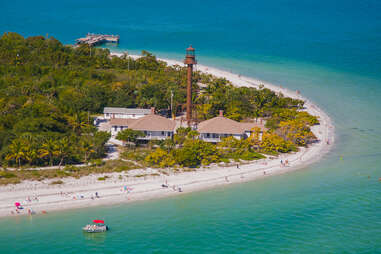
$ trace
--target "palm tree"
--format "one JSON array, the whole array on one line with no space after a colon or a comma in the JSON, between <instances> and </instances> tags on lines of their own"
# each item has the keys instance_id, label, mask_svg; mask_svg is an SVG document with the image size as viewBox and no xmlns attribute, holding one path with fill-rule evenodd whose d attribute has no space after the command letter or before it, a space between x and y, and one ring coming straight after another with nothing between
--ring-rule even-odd
<instances>
[{"instance_id":1,"label":"palm tree","mask_svg":"<svg viewBox=\"0 0 381 254\"><path fill-rule=\"evenodd\" d=\"M46 140L41 149L39 149L40 157L43 158L48 156L49 158L49 162L50 166L53 166L53 159L57 154L58 149L57 142L57 141L50 138Z\"/></svg>"},{"instance_id":2,"label":"palm tree","mask_svg":"<svg viewBox=\"0 0 381 254\"><path fill-rule=\"evenodd\" d=\"M31 133L27 133L29 132L21 134L23 135L20 136L24 143L25 159L28 161L29 165L32 165L34 160L38 158L38 150L36 146L36 145L38 142L38 138L34 135Z\"/></svg>"},{"instance_id":3,"label":"palm tree","mask_svg":"<svg viewBox=\"0 0 381 254\"><path fill-rule=\"evenodd\" d=\"M58 140L57 145L57 149L56 154L59 159L60 157L59 168L60 168L65 158L69 156L71 151L71 145L68 138L67 137L61 138L63 139Z\"/></svg>"},{"instance_id":4,"label":"palm tree","mask_svg":"<svg viewBox=\"0 0 381 254\"><path fill-rule=\"evenodd\" d=\"M29 146L26 146L25 151L25 159L28 161L29 165L32 165L34 160L38 158L38 152L36 148L31 145L27 145Z\"/></svg>"},{"instance_id":5,"label":"palm tree","mask_svg":"<svg viewBox=\"0 0 381 254\"><path fill-rule=\"evenodd\" d=\"M83 137L86 139L82 139L80 143L81 145L80 149L84 154L84 161L87 162L89 158L92 153L95 153L94 144L90 141L88 137Z\"/></svg>"},{"instance_id":6,"label":"palm tree","mask_svg":"<svg viewBox=\"0 0 381 254\"><path fill-rule=\"evenodd\" d=\"M86 113L82 112L80 113L76 113L73 115L67 115L66 118L69 124L72 128L73 132L75 132L78 134L80 133L81 129L87 127L88 125L88 123L86 123L87 119L87 117Z\"/></svg>"},{"instance_id":7,"label":"palm tree","mask_svg":"<svg viewBox=\"0 0 381 254\"><path fill-rule=\"evenodd\" d=\"M25 147L25 143L22 140L16 139L12 141L12 142L9 146L9 151L5 158L7 161L14 160L15 160L19 167L20 169L21 165L21 161L22 159L26 159Z\"/></svg>"}]
</instances>

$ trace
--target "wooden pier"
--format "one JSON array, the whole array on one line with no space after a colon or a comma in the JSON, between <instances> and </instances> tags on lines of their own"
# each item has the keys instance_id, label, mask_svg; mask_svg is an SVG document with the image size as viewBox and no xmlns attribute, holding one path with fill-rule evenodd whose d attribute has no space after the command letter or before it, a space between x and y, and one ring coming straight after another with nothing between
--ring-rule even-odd
<instances>
[{"instance_id":1,"label":"wooden pier","mask_svg":"<svg viewBox=\"0 0 381 254\"><path fill-rule=\"evenodd\" d=\"M86 37L82 38L76 39L76 45L84 44L88 44L90 46L96 46L101 44L110 42L113 43L119 43L120 36L119 35L115 35L99 34L88 33Z\"/></svg>"}]
</instances>

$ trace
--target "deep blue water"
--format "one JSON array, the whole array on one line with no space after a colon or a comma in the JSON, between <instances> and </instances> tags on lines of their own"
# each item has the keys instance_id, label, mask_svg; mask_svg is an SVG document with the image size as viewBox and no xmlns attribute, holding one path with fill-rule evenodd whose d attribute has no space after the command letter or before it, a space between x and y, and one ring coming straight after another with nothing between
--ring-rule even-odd
<instances>
[{"instance_id":1,"label":"deep blue water","mask_svg":"<svg viewBox=\"0 0 381 254\"><path fill-rule=\"evenodd\" d=\"M307 97L323 108L332 118L336 127L337 142L332 151L319 162L299 171L258 181L170 198L125 205L60 212L32 218L9 218L0 220L0 253L9 253L187 253L381 253L381 184L378 180L381 172L381 1L327 1L294 1L290 0L268 1L193 1L189 3L178 1L72 1L1 1L0 32L14 31L26 36L47 34L69 44L87 32L99 32L119 34L122 41L116 50L127 50L134 53L147 49L160 56L181 59L187 46L191 43L196 49L199 63L213 66L276 83L292 89L299 89ZM90 217L105 217L113 229L106 235L93 238L86 237L78 230Z\"/></svg>"}]
</instances>

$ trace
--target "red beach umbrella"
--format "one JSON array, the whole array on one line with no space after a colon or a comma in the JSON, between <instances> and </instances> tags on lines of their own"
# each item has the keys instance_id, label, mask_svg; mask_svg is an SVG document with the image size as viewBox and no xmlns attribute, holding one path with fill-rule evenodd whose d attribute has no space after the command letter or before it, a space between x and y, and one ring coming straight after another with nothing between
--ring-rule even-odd
<instances>
[{"instance_id":1,"label":"red beach umbrella","mask_svg":"<svg viewBox=\"0 0 381 254\"><path fill-rule=\"evenodd\" d=\"M17 207L22 205L18 202L14 202L16 203L14 205Z\"/></svg>"},{"instance_id":2,"label":"red beach umbrella","mask_svg":"<svg viewBox=\"0 0 381 254\"><path fill-rule=\"evenodd\" d=\"M104 224L104 220L93 220L93 223L99 223Z\"/></svg>"}]
</instances>

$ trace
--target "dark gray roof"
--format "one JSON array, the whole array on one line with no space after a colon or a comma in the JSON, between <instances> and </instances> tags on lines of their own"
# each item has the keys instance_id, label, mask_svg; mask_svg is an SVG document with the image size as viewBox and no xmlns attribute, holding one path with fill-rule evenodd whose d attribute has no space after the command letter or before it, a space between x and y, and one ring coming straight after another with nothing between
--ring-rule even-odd
<instances>
[{"instance_id":1,"label":"dark gray roof","mask_svg":"<svg viewBox=\"0 0 381 254\"><path fill-rule=\"evenodd\" d=\"M108 113L123 114L138 114L145 115L150 114L151 110L150 109L134 108L130 108L112 107L105 107L104 109L104 113Z\"/></svg>"}]
</instances>

